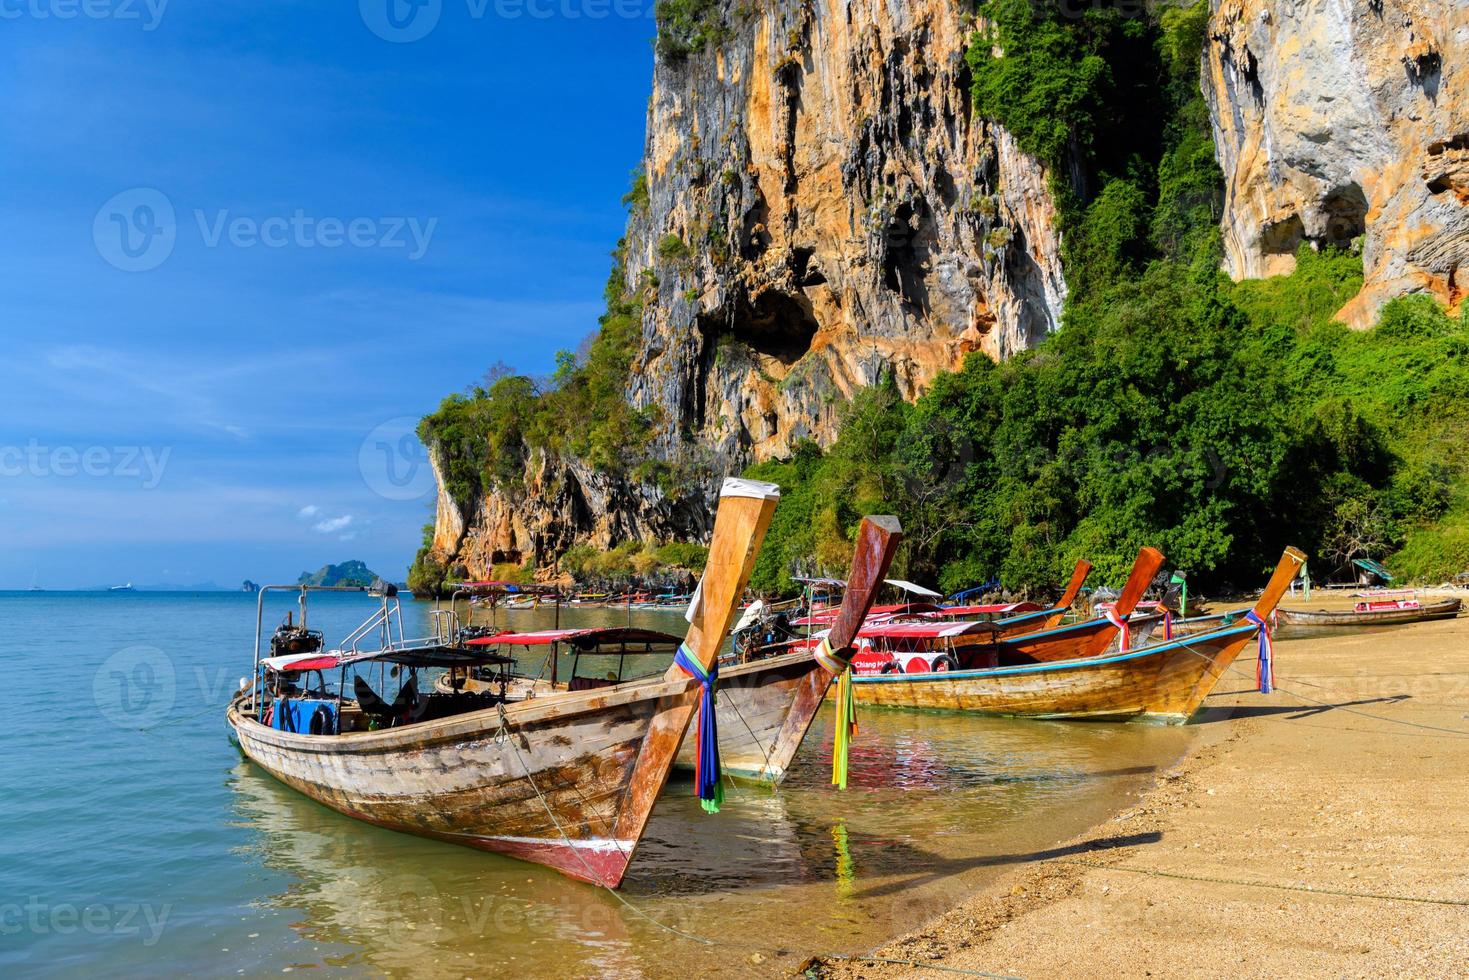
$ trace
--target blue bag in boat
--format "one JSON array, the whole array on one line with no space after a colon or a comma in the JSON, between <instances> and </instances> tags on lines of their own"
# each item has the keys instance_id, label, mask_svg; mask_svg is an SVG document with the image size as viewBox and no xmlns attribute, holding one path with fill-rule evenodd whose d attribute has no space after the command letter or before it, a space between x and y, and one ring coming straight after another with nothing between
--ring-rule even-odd
<instances>
[{"instance_id":1,"label":"blue bag in boat","mask_svg":"<svg viewBox=\"0 0 1469 980\"><path fill-rule=\"evenodd\" d=\"M337 716L338 704L334 701L307 699L277 699L271 721L271 727L285 732L299 734L335 734L337 730ZM319 714L320 718L313 731L313 721Z\"/></svg>"}]
</instances>

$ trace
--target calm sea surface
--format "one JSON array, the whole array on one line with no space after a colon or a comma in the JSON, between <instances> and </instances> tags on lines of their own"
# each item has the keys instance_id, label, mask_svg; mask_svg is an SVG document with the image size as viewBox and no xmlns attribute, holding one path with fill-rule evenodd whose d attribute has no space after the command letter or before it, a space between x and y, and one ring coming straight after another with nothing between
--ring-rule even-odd
<instances>
[{"instance_id":1,"label":"calm sea surface","mask_svg":"<svg viewBox=\"0 0 1469 980\"><path fill-rule=\"evenodd\" d=\"M528 864L376 829L335 814L284 787L242 757L230 741L222 715L231 694L251 666L256 598L243 594L0 593L0 703L6 718L0 767L0 975L258 975L302 971L357 976L641 976L781 974L817 952L860 952L925 921L1008 867L1034 859L1125 803L1155 770L1176 761L1192 736L1187 729L984 720L942 713L863 710L846 794L830 788L831 716L823 712L781 789L736 788L717 817L701 812L688 781L670 783L619 898ZM312 624L338 639L373 611L374 601L363 595L330 595L312 600ZM628 613L563 610L562 625L622 625ZM550 611L500 612L500 622L517 628L550 627ZM633 624L682 633L677 613L633 613ZM428 603L403 603L408 632L427 632ZM267 630L295 603L274 595L267 607Z\"/></svg>"}]
</instances>

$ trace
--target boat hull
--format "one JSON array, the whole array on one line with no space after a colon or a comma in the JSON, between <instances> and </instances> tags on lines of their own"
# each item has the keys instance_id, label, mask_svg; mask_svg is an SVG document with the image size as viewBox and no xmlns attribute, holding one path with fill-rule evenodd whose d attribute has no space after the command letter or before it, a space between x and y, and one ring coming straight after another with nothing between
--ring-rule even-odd
<instances>
[{"instance_id":1,"label":"boat hull","mask_svg":"<svg viewBox=\"0 0 1469 980\"><path fill-rule=\"evenodd\" d=\"M260 725L237 700L227 717L243 753L277 779L334 810L380 827L451 842L546 865L574 878L616 888L634 853L646 816L644 793L634 791L641 764L653 765L672 739L680 738L698 693L696 684L662 681L534 700L505 709L481 711L420 725L328 737L295 735Z\"/></svg>"},{"instance_id":2,"label":"boat hull","mask_svg":"<svg viewBox=\"0 0 1469 980\"><path fill-rule=\"evenodd\" d=\"M914 675L894 674L855 677L853 694L858 702L870 705L962 711L986 715L1048 719L1117 720L1143 719L1176 724L1188 721L1212 690L1221 674L1257 634L1252 624L1200 638L1172 641L1126 652L1071 661L1037 663L1023 666Z\"/></svg>"},{"instance_id":3,"label":"boat hull","mask_svg":"<svg viewBox=\"0 0 1469 980\"><path fill-rule=\"evenodd\" d=\"M1458 599L1449 599L1423 605L1416 609L1402 609L1360 613L1349 611L1303 611L1281 610L1278 615L1283 624L1297 626L1358 627L1388 625L1400 625L1456 618L1461 611L1462 601Z\"/></svg>"}]
</instances>

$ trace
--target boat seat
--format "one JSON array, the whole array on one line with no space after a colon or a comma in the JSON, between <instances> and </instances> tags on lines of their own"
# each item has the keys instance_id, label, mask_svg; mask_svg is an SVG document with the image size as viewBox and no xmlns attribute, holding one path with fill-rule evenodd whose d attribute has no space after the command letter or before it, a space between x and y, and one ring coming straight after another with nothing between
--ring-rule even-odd
<instances>
[{"instance_id":1,"label":"boat seat","mask_svg":"<svg viewBox=\"0 0 1469 980\"><path fill-rule=\"evenodd\" d=\"M414 709L418 700L416 677L410 679L401 689L394 702L390 705L377 695L365 679L358 674L353 681L354 692L359 706L364 713L381 718L406 718Z\"/></svg>"}]
</instances>

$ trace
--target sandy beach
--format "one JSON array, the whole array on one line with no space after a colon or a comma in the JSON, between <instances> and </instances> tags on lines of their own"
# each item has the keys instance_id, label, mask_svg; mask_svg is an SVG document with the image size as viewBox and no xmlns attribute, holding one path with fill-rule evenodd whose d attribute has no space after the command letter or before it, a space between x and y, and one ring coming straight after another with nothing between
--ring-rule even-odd
<instances>
[{"instance_id":1,"label":"sandy beach","mask_svg":"<svg viewBox=\"0 0 1469 980\"><path fill-rule=\"evenodd\" d=\"M1125 812L1018 870L873 956L931 964L951 970L1008 976L1456 976L1469 974L1469 627L1469 618L1372 631L1344 630L1277 642L1277 692L1263 697L1254 688L1254 658L1239 660L1208 704L1194 749ZM896 964L822 963L819 975L841 977L935 976L935 971ZM1342 608L1351 600L1317 593L1309 608ZM1297 598L1285 608L1308 608Z\"/></svg>"}]
</instances>

